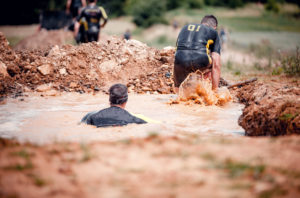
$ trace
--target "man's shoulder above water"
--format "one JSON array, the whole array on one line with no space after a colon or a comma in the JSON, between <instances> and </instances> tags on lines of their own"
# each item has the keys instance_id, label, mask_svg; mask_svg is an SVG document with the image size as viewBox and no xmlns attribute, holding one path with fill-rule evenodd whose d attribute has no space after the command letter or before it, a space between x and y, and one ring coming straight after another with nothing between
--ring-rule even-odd
<instances>
[{"instance_id":1,"label":"man's shoulder above water","mask_svg":"<svg viewBox=\"0 0 300 198\"><path fill-rule=\"evenodd\" d=\"M126 125L132 123L141 124L146 123L145 121L132 115L127 111L121 108L116 106L114 106L95 112L88 113L82 120L84 123L97 126L97 127L116 126L121 126Z\"/></svg>"}]
</instances>

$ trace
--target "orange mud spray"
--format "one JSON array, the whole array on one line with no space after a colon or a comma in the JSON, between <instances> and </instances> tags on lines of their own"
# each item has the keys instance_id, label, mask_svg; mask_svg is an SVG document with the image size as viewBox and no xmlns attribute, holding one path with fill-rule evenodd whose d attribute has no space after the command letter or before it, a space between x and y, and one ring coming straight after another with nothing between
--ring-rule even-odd
<instances>
[{"instance_id":1,"label":"orange mud spray","mask_svg":"<svg viewBox=\"0 0 300 198\"><path fill-rule=\"evenodd\" d=\"M192 104L192 103L204 105L217 105L221 106L232 100L232 97L229 91L226 87L219 88L217 93L212 90L212 82L208 79L203 78L203 75L198 73L191 73L185 80L181 85L179 88L179 96L177 100L177 103L181 102L185 102L188 104Z\"/></svg>"}]
</instances>

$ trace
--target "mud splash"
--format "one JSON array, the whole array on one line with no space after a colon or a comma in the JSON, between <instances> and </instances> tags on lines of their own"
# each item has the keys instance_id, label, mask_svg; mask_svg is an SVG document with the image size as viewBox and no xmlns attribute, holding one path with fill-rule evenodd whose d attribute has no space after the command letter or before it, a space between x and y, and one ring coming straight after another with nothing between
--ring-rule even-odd
<instances>
[{"instance_id":1,"label":"mud splash","mask_svg":"<svg viewBox=\"0 0 300 198\"><path fill-rule=\"evenodd\" d=\"M60 96L50 97L31 96L20 99L9 99L6 104L0 106L0 137L9 138L14 138L22 142L31 142L40 144L65 141L70 142L87 142L100 140L109 141L131 138L145 137L152 134L179 136L185 133L206 134L207 136L216 135L243 135L244 131L237 123L238 117L241 115L243 106L239 104L230 103L221 108L216 106L206 107L179 105L168 105L167 103L171 98L175 98L175 95L130 95L127 110L132 113L137 114L141 114L160 123L149 123L145 125L130 125L123 127L97 128L86 125L78 125L78 123L85 114L91 111L99 110L108 107L107 95L101 94L95 95L68 93Z\"/></svg>"},{"instance_id":2,"label":"mud splash","mask_svg":"<svg viewBox=\"0 0 300 198\"><path fill-rule=\"evenodd\" d=\"M201 74L195 73L191 73L181 85L179 88L179 96L177 100L170 103L174 103L176 104L182 102L186 104L197 104L209 106L214 105L222 106L231 101L232 97L229 91L226 87L223 87L219 88L217 92L215 92L211 89L212 85L211 81L202 77Z\"/></svg>"}]
</instances>

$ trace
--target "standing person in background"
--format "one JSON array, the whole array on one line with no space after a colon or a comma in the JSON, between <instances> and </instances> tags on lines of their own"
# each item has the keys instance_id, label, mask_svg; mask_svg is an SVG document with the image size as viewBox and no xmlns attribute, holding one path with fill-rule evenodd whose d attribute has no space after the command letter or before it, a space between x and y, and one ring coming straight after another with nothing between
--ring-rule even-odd
<instances>
[{"instance_id":1,"label":"standing person in background","mask_svg":"<svg viewBox=\"0 0 300 198\"><path fill-rule=\"evenodd\" d=\"M131 38L131 33L129 29L127 29L123 36L125 40L130 40Z\"/></svg>"},{"instance_id":2,"label":"standing person in background","mask_svg":"<svg viewBox=\"0 0 300 198\"><path fill-rule=\"evenodd\" d=\"M224 51L225 46L226 48L226 43L228 39L227 35L228 37L228 35L225 29L223 28L225 27L221 27L220 32L220 36L222 47L222 51Z\"/></svg>"},{"instance_id":3,"label":"standing person in background","mask_svg":"<svg viewBox=\"0 0 300 198\"><path fill-rule=\"evenodd\" d=\"M97 1L98 0L88 0L88 5L84 8L83 9L78 17L76 22L75 25L74 35L76 39L77 43L84 43L88 42L99 41L100 37L100 28L101 28L105 27L106 23L107 23L108 19L107 15L103 7L99 7L96 5ZM101 19L105 20L104 21L101 25Z\"/></svg>"},{"instance_id":4,"label":"standing person in background","mask_svg":"<svg viewBox=\"0 0 300 198\"><path fill-rule=\"evenodd\" d=\"M71 14L73 19L74 19L79 15L80 11L81 8L86 6L86 0L67 0L66 11L67 14Z\"/></svg>"}]
</instances>

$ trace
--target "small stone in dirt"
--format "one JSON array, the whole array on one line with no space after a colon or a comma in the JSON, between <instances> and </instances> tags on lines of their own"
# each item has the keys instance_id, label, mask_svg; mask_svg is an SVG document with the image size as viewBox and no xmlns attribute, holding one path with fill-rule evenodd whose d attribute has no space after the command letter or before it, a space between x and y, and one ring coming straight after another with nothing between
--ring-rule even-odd
<instances>
[{"instance_id":1,"label":"small stone in dirt","mask_svg":"<svg viewBox=\"0 0 300 198\"><path fill-rule=\"evenodd\" d=\"M0 61L0 74L1 74L5 77L10 75L8 74L6 65Z\"/></svg>"},{"instance_id":2,"label":"small stone in dirt","mask_svg":"<svg viewBox=\"0 0 300 198\"><path fill-rule=\"evenodd\" d=\"M71 82L69 86L71 88L75 88L79 85L77 83L73 82Z\"/></svg>"},{"instance_id":3,"label":"small stone in dirt","mask_svg":"<svg viewBox=\"0 0 300 198\"><path fill-rule=\"evenodd\" d=\"M48 75L52 72L52 68L50 64L45 64L43 65L38 67L38 71L43 75Z\"/></svg>"},{"instance_id":4,"label":"small stone in dirt","mask_svg":"<svg viewBox=\"0 0 300 198\"><path fill-rule=\"evenodd\" d=\"M59 73L62 75L67 75L67 72L65 68L63 68L59 70Z\"/></svg>"},{"instance_id":5,"label":"small stone in dirt","mask_svg":"<svg viewBox=\"0 0 300 198\"><path fill-rule=\"evenodd\" d=\"M51 84L43 84L45 85L41 85L36 88L36 91L39 92L45 92L50 90L52 86Z\"/></svg>"},{"instance_id":6,"label":"small stone in dirt","mask_svg":"<svg viewBox=\"0 0 300 198\"><path fill-rule=\"evenodd\" d=\"M94 91L100 91L100 88L96 86L94 89Z\"/></svg>"},{"instance_id":7,"label":"small stone in dirt","mask_svg":"<svg viewBox=\"0 0 300 198\"><path fill-rule=\"evenodd\" d=\"M52 89L53 90L46 91L44 94L44 96L57 96L58 94L58 92L57 91Z\"/></svg>"}]
</instances>

